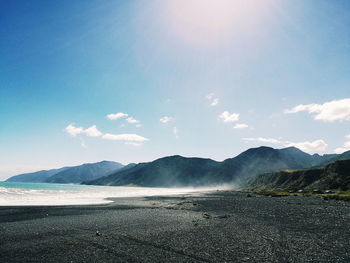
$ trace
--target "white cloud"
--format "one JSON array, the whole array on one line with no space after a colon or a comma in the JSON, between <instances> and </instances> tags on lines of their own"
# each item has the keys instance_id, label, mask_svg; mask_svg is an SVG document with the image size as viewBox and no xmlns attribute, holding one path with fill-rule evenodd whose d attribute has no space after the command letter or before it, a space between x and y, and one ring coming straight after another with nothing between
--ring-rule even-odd
<instances>
[{"instance_id":1,"label":"white cloud","mask_svg":"<svg viewBox=\"0 0 350 263\"><path fill-rule=\"evenodd\" d=\"M146 138L136 134L110 134L108 133L102 136L103 139L112 140L122 141L135 142L143 142L148 141L150 140Z\"/></svg>"},{"instance_id":2,"label":"white cloud","mask_svg":"<svg viewBox=\"0 0 350 263\"><path fill-rule=\"evenodd\" d=\"M210 106L215 106L219 104L219 98L215 98L215 100L214 98L210 104Z\"/></svg>"},{"instance_id":3,"label":"white cloud","mask_svg":"<svg viewBox=\"0 0 350 263\"><path fill-rule=\"evenodd\" d=\"M177 127L173 127L173 133L176 139L179 139L178 131Z\"/></svg>"},{"instance_id":4,"label":"white cloud","mask_svg":"<svg viewBox=\"0 0 350 263\"><path fill-rule=\"evenodd\" d=\"M126 120L128 123L135 124L139 123L140 121L135 119L132 117L128 117Z\"/></svg>"},{"instance_id":5,"label":"white cloud","mask_svg":"<svg viewBox=\"0 0 350 263\"><path fill-rule=\"evenodd\" d=\"M118 113L112 114L108 114L106 117L111 120L113 120L126 117L128 116L128 114L120 112Z\"/></svg>"},{"instance_id":6,"label":"white cloud","mask_svg":"<svg viewBox=\"0 0 350 263\"><path fill-rule=\"evenodd\" d=\"M246 141L255 142L259 142L273 144L279 144L284 146L285 147L289 147L293 146L300 149L301 150L308 153L313 153L321 151L324 151L328 145L326 144L324 140L319 139L312 142L307 141L303 142L296 142L282 141L278 139L270 138L265 138L260 137L256 138L242 138L242 140Z\"/></svg>"},{"instance_id":7,"label":"white cloud","mask_svg":"<svg viewBox=\"0 0 350 263\"><path fill-rule=\"evenodd\" d=\"M81 127L75 127L72 123L65 128L65 131L72 136L75 136L79 134L85 134L86 136L95 137L101 136L103 134L97 129L96 125L94 125L86 129L85 129Z\"/></svg>"},{"instance_id":8,"label":"white cloud","mask_svg":"<svg viewBox=\"0 0 350 263\"><path fill-rule=\"evenodd\" d=\"M350 98L345 98L347 99L335 100L321 104L316 104L298 105L291 109L288 109L283 112L286 114L290 114L305 111L309 113L314 115L314 119L326 122L341 121L350 121Z\"/></svg>"},{"instance_id":9,"label":"white cloud","mask_svg":"<svg viewBox=\"0 0 350 263\"><path fill-rule=\"evenodd\" d=\"M335 153L340 154L341 154L349 150L350 150L349 148L348 148L338 147L340 148L336 148L334 151Z\"/></svg>"},{"instance_id":10,"label":"white cloud","mask_svg":"<svg viewBox=\"0 0 350 263\"><path fill-rule=\"evenodd\" d=\"M223 122L227 123L228 122L234 122L239 120L239 114L237 113L232 113L232 114L227 111L225 111L219 115L219 120L220 118Z\"/></svg>"},{"instance_id":11,"label":"white cloud","mask_svg":"<svg viewBox=\"0 0 350 263\"><path fill-rule=\"evenodd\" d=\"M244 129L250 127L246 124L242 123L238 124L237 124L232 128L237 129Z\"/></svg>"},{"instance_id":12,"label":"white cloud","mask_svg":"<svg viewBox=\"0 0 350 263\"><path fill-rule=\"evenodd\" d=\"M250 142L260 142L265 143L278 144L282 144L283 142L277 139L271 138L267 138L260 137L256 138L242 138L242 140Z\"/></svg>"},{"instance_id":13,"label":"white cloud","mask_svg":"<svg viewBox=\"0 0 350 263\"><path fill-rule=\"evenodd\" d=\"M69 125L65 128L65 131L72 136L75 136L84 132L84 129L80 127L76 127L72 124L71 124Z\"/></svg>"},{"instance_id":14,"label":"white cloud","mask_svg":"<svg viewBox=\"0 0 350 263\"><path fill-rule=\"evenodd\" d=\"M162 123L166 123L171 122L174 120L172 117L165 116L161 118L160 119L161 124Z\"/></svg>"},{"instance_id":15,"label":"white cloud","mask_svg":"<svg viewBox=\"0 0 350 263\"><path fill-rule=\"evenodd\" d=\"M336 148L334 151L335 153L340 154L342 153L350 150L350 141L346 141L342 146L343 147ZM348 135L345 136L346 139L350 139L350 134Z\"/></svg>"},{"instance_id":16,"label":"white cloud","mask_svg":"<svg viewBox=\"0 0 350 263\"><path fill-rule=\"evenodd\" d=\"M139 124L135 126L137 127L141 127L140 121L132 117L125 113L120 112L118 113L112 114L108 114L106 117L111 120L119 119L122 118L126 118L125 121L131 124Z\"/></svg>"},{"instance_id":17,"label":"white cloud","mask_svg":"<svg viewBox=\"0 0 350 263\"><path fill-rule=\"evenodd\" d=\"M292 142L286 145L288 147L293 146L300 149L301 150L308 153L313 153L322 151L326 151L325 150L328 145L323 141L325 140L316 140L312 142L310 142L308 141L296 143L292 143Z\"/></svg>"},{"instance_id":18,"label":"white cloud","mask_svg":"<svg viewBox=\"0 0 350 263\"><path fill-rule=\"evenodd\" d=\"M207 95L206 96L205 98L209 101L209 105L211 106L215 106L219 104L219 98L215 97L217 98L213 97L216 95L213 93L211 93Z\"/></svg>"},{"instance_id":19,"label":"white cloud","mask_svg":"<svg viewBox=\"0 0 350 263\"><path fill-rule=\"evenodd\" d=\"M214 96L216 94L212 93L209 93L211 94L206 95L206 99L211 100Z\"/></svg>"},{"instance_id":20,"label":"white cloud","mask_svg":"<svg viewBox=\"0 0 350 263\"><path fill-rule=\"evenodd\" d=\"M97 128L96 125L94 125L84 130L84 132L87 136L94 137L98 137L102 135L102 131L101 133Z\"/></svg>"}]
</instances>

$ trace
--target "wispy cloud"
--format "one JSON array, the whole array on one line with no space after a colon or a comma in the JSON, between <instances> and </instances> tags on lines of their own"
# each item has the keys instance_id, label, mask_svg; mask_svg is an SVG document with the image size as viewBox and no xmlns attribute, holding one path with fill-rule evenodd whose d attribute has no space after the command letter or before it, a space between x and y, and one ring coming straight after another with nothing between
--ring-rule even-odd
<instances>
[{"instance_id":1,"label":"wispy cloud","mask_svg":"<svg viewBox=\"0 0 350 263\"><path fill-rule=\"evenodd\" d=\"M136 119L133 118L133 117L130 117L126 118L126 121L131 124L136 124L140 123L140 121Z\"/></svg>"},{"instance_id":2,"label":"wispy cloud","mask_svg":"<svg viewBox=\"0 0 350 263\"><path fill-rule=\"evenodd\" d=\"M66 132L72 136L75 136L79 134L83 133L84 129L81 127L76 127L72 124L68 125L65 129Z\"/></svg>"},{"instance_id":3,"label":"wispy cloud","mask_svg":"<svg viewBox=\"0 0 350 263\"><path fill-rule=\"evenodd\" d=\"M140 121L130 116L126 113L118 112L120 113L110 114L106 115L107 118L111 120L117 120L115 119L125 118L125 121L128 123L132 124L136 124L136 127L141 127Z\"/></svg>"},{"instance_id":4,"label":"wispy cloud","mask_svg":"<svg viewBox=\"0 0 350 263\"><path fill-rule=\"evenodd\" d=\"M108 140L123 141L128 145L137 146L141 146L143 142L149 141L149 139L139 135L135 134L112 134L108 133L104 134L97 129L96 125L94 125L86 129L85 129L81 127L77 127L72 124L69 124L65 129L66 132L72 136L76 137L78 135L85 135L91 137L100 137L103 139ZM87 148L87 146L84 139L79 136L80 143L82 147Z\"/></svg>"},{"instance_id":5,"label":"wispy cloud","mask_svg":"<svg viewBox=\"0 0 350 263\"><path fill-rule=\"evenodd\" d=\"M120 112L119 113L111 114L106 115L107 118L111 120L113 120L123 118L128 117L128 114Z\"/></svg>"},{"instance_id":6,"label":"wispy cloud","mask_svg":"<svg viewBox=\"0 0 350 263\"><path fill-rule=\"evenodd\" d=\"M310 142L308 141L295 143L291 142L285 146L289 147L292 146L293 146L300 149L301 150L308 153L312 153L325 151L328 145L326 144L324 140L319 139L312 142Z\"/></svg>"},{"instance_id":7,"label":"wispy cloud","mask_svg":"<svg viewBox=\"0 0 350 263\"><path fill-rule=\"evenodd\" d=\"M232 128L237 129L244 129L250 127L248 125L244 123L239 123L241 124L237 124Z\"/></svg>"},{"instance_id":8,"label":"wispy cloud","mask_svg":"<svg viewBox=\"0 0 350 263\"><path fill-rule=\"evenodd\" d=\"M210 106L215 106L219 104L219 98L215 98L215 100L214 98L210 104Z\"/></svg>"},{"instance_id":9,"label":"wispy cloud","mask_svg":"<svg viewBox=\"0 0 350 263\"><path fill-rule=\"evenodd\" d=\"M277 144L282 145L285 147L289 147L293 146L300 149L301 150L308 153L313 153L322 151L326 151L325 150L328 145L325 141L321 139L310 142L311 141L297 142L283 141L278 139L272 138L267 138L259 137L257 138L242 138L242 140L249 142L258 142L272 144Z\"/></svg>"},{"instance_id":10,"label":"wispy cloud","mask_svg":"<svg viewBox=\"0 0 350 263\"><path fill-rule=\"evenodd\" d=\"M335 153L340 154L342 153L350 150L350 142L349 138L350 140L350 134L348 135L346 135L345 138L348 139L349 141L343 142L345 143L340 147L336 148L334 151Z\"/></svg>"},{"instance_id":11,"label":"wispy cloud","mask_svg":"<svg viewBox=\"0 0 350 263\"><path fill-rule=\"evenodd\" d=\"M283 142L277 139L272 138L268 138L259 137L255 138L242 138L242 140L249 142L260 142L265 143L278 144L282 144Z\"/></svg>"},{"instance_id":12,"label":"wispy cloud","mask_svg":"<svg viewBox=\"0 0 350 263\"><path fill-rule=\"evenodd\" d=\"M214 93L210 93L205 96L207 100L211 100L214 96L215 94Z\"/></svg>"},{"instance_id":13,"label":"wispy cloud","mask_svg":"<svg viewBox=\"0 0 350 263\"><path fill-rule=\"evenodd\" d=\"M230 113L227 111L225 111L219 115L219 119L226 123L233 122L235 122L239 120L239 114L237 113Z\"/></svg>"},{"instance_id":14,"label":"wispy cloud","mask_svg":"<svg viewBox=\"0 0 350 263\"><path fill-rule=\"evenodd\" d=\"M174 119L174 118L166 116L165 116L161 118L160 117L160 122L165 124L166 123L172 122Z\"/></svg>"},{"instance_id":15,"label":"wispy cloud","mask_svg":"<svg viewBox=\"0 0 350 263\"><path fill-rule=\"evenodd\" d=\"M318 120L326 122L341 121L350 121L350 98L345 98L347 99L335 100L321 104L314 104L298 105L291 109L287 109L283 112L286 114L292 114L300 112L305 111L313 115L315 120Z\"/></svg>"},{"instance_id":16,"label":"wispy cloud","mask_svg":"<svg viewBox=\"0 0 350 263\"><path fill-rule=\"evenodd\" d=\"M206 96L205 98L209 101L209 105L211 106L215 106L219 104L219 99L217 96L216 98L214 93L211 93L207 95Z\"/></svg>"},{"instance_id":17,"label":"wispy cloud","mask_svg":"<svg viewBox=\"0 0 350 263\"><path fill-rule=\"evenodd\" d=\"M96 125L94 125L84 130L84 132L87 136L94 137L98 137L102 135L102 131L101 133L97 128Z\"/></svg>"},{"instance_id":18,"label":"wispy cloud","mask_svg":"<svg viewBox=\"0 0 350 263\"><path fill-rule=\"evenodd\" d=\"M77 127L72 124L69 124L65 129L66 132L72 136L75 136L81 134L85 134L86 136L93 137L98 137L102 135L102 133L97 129L96 125L94 125L86 129L85 129L81 127Z\"/></svg>"},{"instance_id":19,"label":"wispy cloud","mask_svg":"<svg viewBox=\"0 0 350 263\"><path fill-rule=\"evenodd\" d=\"M146 138L136 134L110 134L108 133L104 135L103 134L102 138L108 140L124 141L131 142L143 142L148 141L150 140Z\"/></svg>"}]
</instances>

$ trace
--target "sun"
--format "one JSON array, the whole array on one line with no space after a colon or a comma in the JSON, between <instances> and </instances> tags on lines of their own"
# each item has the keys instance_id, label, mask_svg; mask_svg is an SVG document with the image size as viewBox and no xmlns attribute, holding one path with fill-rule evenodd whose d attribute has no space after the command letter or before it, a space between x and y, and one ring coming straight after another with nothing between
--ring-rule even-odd
<instances>
[{"instance_id":1,"label":"sun","mask_svg":"<svg viewBox=\"0 0 350 263\"><path fill-rule=\"evenodd\" d=\"M224 39L245 30L249 30L256 21L262 15L266 1L234 0L170 0L165 2L165 18L173 31L186 42L196 44L204 44Z\"/></svg>"}]
</instances>

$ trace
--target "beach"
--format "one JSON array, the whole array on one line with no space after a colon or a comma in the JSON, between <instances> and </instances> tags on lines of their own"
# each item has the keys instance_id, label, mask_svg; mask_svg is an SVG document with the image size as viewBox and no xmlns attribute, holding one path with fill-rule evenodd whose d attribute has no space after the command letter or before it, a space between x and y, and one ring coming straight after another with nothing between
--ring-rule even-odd
<instances>
[{"instance_id":1,"label":"beach","mask_svg":"<svg viewBox=\"0 0 350 263\"><path fill-rule=\"evenodd\" d=\"M0 262L350 262L350 203L304 196L270 197L231 191L219 191L215 192L185 194L174 196L114 198L110 204L66 206L26 206L0 207Z\"/></svg>"}]
</instances>

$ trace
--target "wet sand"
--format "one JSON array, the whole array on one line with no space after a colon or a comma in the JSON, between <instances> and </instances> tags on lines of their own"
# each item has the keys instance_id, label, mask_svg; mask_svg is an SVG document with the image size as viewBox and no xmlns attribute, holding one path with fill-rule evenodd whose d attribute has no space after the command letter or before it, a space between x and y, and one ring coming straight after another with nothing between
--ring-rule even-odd
<instances>
[{"instance_id":1,"label":"wet sand","mask_svg":"<svg viewBox=\"0 0 350 263\"><path fill-rule=\"evenodd\" d=\"M350 262L350 203L332 200L328 201L310 197L278 197L256 196L248 197L246 193L220 191L215 193L169 197L130 198L116 199L114 203L103 205L48 207L0 207L0 262Z\"/></svg>"}]
</instances>

